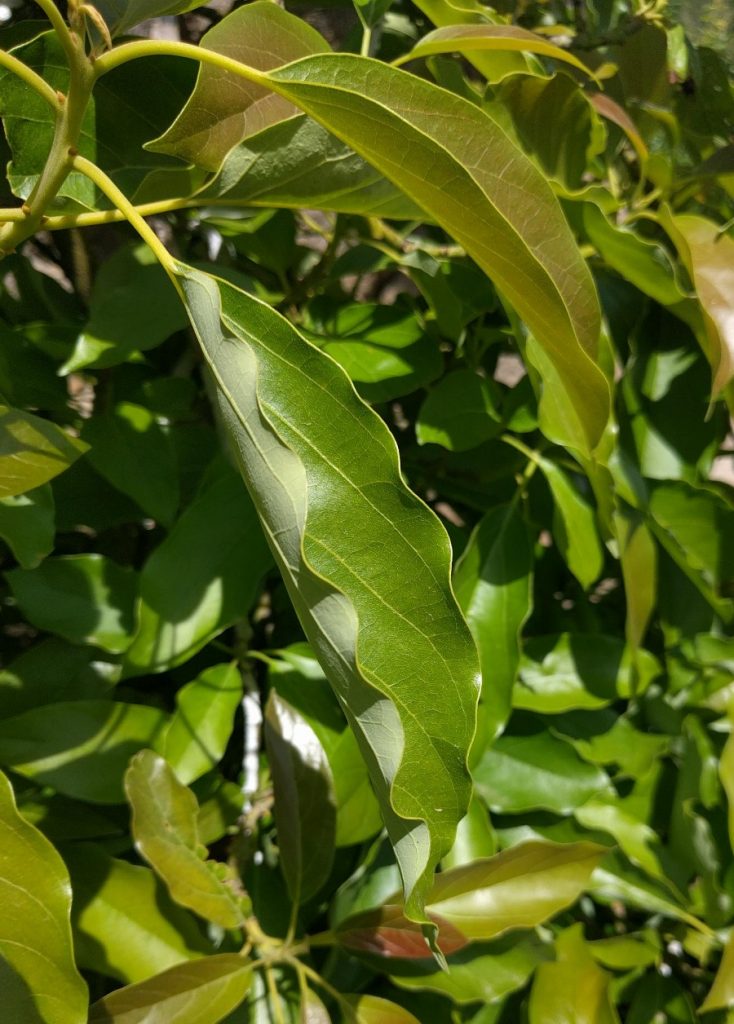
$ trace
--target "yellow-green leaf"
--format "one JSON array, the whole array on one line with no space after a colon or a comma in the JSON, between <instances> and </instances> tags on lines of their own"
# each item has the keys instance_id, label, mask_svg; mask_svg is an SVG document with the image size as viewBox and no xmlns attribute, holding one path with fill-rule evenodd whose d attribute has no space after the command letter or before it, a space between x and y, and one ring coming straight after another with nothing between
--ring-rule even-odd
<instances>
[{"instance_id":1,"label":"yellow-green leaf","mask_svg":"<svg viewBox=\"0 0 734 1024\"><path fill-rule=\"evenodd\" d=\"M12 497L37 488L62 472L87 450L87 445L68 434L55 424L25 412L0 404L0 498Z\"/></svg>"}]
</instances>

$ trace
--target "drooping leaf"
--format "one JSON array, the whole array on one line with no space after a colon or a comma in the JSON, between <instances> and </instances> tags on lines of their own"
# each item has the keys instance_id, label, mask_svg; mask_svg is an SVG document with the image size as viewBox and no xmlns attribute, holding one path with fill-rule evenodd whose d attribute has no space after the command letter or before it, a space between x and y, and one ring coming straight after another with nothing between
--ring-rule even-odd
<instances>
[{"instance_id":1,"label":"drooping leaf","mask_svg":"<svg viewBox=\"0 0 734 1024\"><path fill-rule=\"evenodd\" d=\"M0 536L8 545L23 569L34 569L53 549L55 536L55 507L53 493L49 485L42 486L24 494L11 497L0 498Z\"/></svg>"},{"instance_id":2,"label":"drooping leaf","mask_svg":"<svg viewBox=\"0 0 734 1024\"><path fill-rule=\"evenodd\" d=\"M27 618L39 628L56 634L76 643L91 643L116 654L129 646L132 636L133 605L137 586L136 574L99 554L93 553L48 559L33 570L17 569L6 574L14 595Z\"/></svg>"},{"instance_id":3,"label":"drooping leaf","mask_svg":"<svg viewBox=\"0 0 734 1024\"><path fill-rule=\"evenodd\" d=\"M231 150L213 182L200 193L201 202L213 199L239 204L318 209L398 219L420 219L422 213L419 207L356 153L310 118L300 113L259 131Z\"/></svg>"},{"instance_id":4,"label":"drooping leaf","mask_svg":"<svg viewBox=\"0 0 734 1024\"><path fill-rule=\"evenodd\" d=\"M190 789L180 783L165 759L149 750L141 750L132 760L125 776L125 792L132 809L132 831L137 849L166 884L172 897L177 903L226 928L235 928L243 924L247 910L232 870L225 865L206 859L206 852L199 840L197 821L198 803Z\"/></svg>"},{"instance_id":5,"label":"drooping leaf","mask_svg":"<svg viewBox=\"0 0 734 1024\"><path fill-rule=\"evenodd\" d=\"M0 763L72 797L96 803L120 803L124 801L122 778L129 759L138 750L153 743L164 729L166 714L155 707L102 700L78 700L44 705L0 722Z\"/></svg>"},{"instance_id":6,"label":"drooping leaf","mask_svg":"<svg viewBox=\"0 0 734 1024\"><path fill-rule=\"evenodd\" d=\"M472 798L467 813L458 825L456 840L453 847L442 861L442 870L473 862L478 859L492 857L497 851L497 838L487 811L479 797L475 794Z\"/></svg>"},{"instance_id":7,"label":"drooping leaf","mask_svg":"<svg viewBox=\"0 0 734 1024\"><path fill-rule=\"evenodd\" d=\"M56 425L31 414L0 404L0 499L23 494L41 486L62 472L87 450L87 445L72 437Z\"/></svg>"},{"instance_id":8,"label":"drooping leaf","mask_svg":"<svg viewBox=\"0 0 734 1024\"><path fill-rule=\"evenodd\" d=\"M261 579L271 564L271 557L251 502L237 475L228 465L219 464L206 478L199 493L178 519L167 538L155 550L141 571L137 623L133 642L125 653L124 672L130 676L162 671L186 661L211 639L245 615L253 604Z\"/></svg>"},{"instance_id":9,"label":"drooping leaf","mask_svg":"<svg viewBox=\"0 0 734 1024\"><path fill-rule=\"evenodd\" d=\"M478 647L483 681L482 698L487 714L487 739L492 739L503 727L509 715L513 689L520 657L520 632L531 611L532 601L532 545L527 526L515 504L491 509L480 522L455 570L453 587Z\"/></svg>"},{"instance_id":10,"label":"drooping leaf","mask_svg":"<svg viewBox=\"0 0 734 1024\"><path fill-rule=\"evenodd\" d=\"M165 758L182 784L186 786L210 770L221 760L232 732L234 716L242 698L242 678L235 662L210 667L203 671L196 679L182 687L176 694L176 707L166 732L163 748Z\"/></svg>"},{"instance_id":11,"label":"drooping leaf","mask_svg":"<svg viewBox=\"0 0 734 1024\"><path fill-rule=\"evenodd\" d=\"M462 24L444 26L427 34L409 52L393 63L397 66L418 58L440 53L467 53L501 51L516 51L540 54L571 65L593 77L593 72L569 51L561 48L539 35L514 25L480 25Z\"/></svg>"},{"instance_id":12,"label":"drooping leaf","mask_svg":"<svg viewBox=\"0 0 734 1024\"><path fill-rule=\"evenodd\" d=\"M217 384L220 408L235 445L241 467L302 624L359 739L403 873L409 915L418 917L436 863L452 844L456 825L465 810L469 793L466 753L473 733L477 691L474 647L450 591L448 578L449 544L440 524L406 488L399 475L394 443L378 418L358 400L341 368L316 350L272 310L232 286L178 264L178 271L195 329ZM456 695L450 720L441 712L448 687ZM387 634L393 638L388 651L382 641ZM348 513L349 530L342 529Z\"/></svg>"},{"instance_id":13,"label":"drooping leaf","mask_svg":"<svg viewBox=\"0 0 734 1024\"><path fill-rule=\"evenodd\" d=\"M80 967L119 979L124 983L142 981L179 964L199 958L213 952L212 947L192 915L172 901L152 870L110 856L92 842L65 846L64 857L70 872L74 896L72 916L76 957Z\"/></svg>"},{"instance_id":14,"label":"drooping leaf","mask_svg":"<svg viewBox=\"0 0 734 1024\"><path fill-rule=\"evenodd\" d=\"M303 903L316 894L329 877L333 860L336 823L333 777L326 755L316 735L304 718L277 693L271 691L266 709L264 731L275 798L275 816L281 865L292 900L296 903Z\"/></svg>"},{"instance_id":15,"label":"drooping leaf","mask_svg":"<svg viewBox=\"0 0 734 1024\"><path fill-rule=\"evenodd\" d=\"M71 891L68 874L60 857L49 841L22 817L17 810L11 785L5 776L0 772L0 899L4 908L0 921L0 989L2 993L2 1013L5 1024L85 1024L88 1001L86 986L78 972L74 960L70 923Z\"/></svg>"},{"instance_id":16,"label":"drooping leaf","mask_svg":"<svg viewBox=\"0 0 734 1024\"><path fill-rule=\"evenodd\" d=\"M498 739L483 755L473 772L477 790L490 809L503 813L522 813L536 808L567 815L595 794L609 789L610 783L606 774L598 768L583 762L569 745L546 732L536 732L528 735L512 736L506 734Z\"/></svg>"},{"instance_id":17,"label":"drooping leaf","mask_svg":"<svg viewBox=\"0 0 734 1024\"><path fill-rule=\"evenodd\" d=\"M291 100L352 147L412 198L466 249L524 318L557 376L569 406L559 439L589 454L599 441L608 417L610 389L596 362L599 327L598 303L589 276L547 182L496 123L472 103L403 72L343 53L306 57L263 77L279 94ZM495 166L504 169L501 177L494 173Z\"/></svg>"},{"instance_id":18,"label":"drooping leaf","mask_svg":"<svg viewBox=\"0 0 734 1024\"><path fill-rule=\"evenodd\" d=\"M531 1024L546 1024L550 1021L577 1024L618 1024L619 1018L613 1006L609 987L612 976L597 965L583 938L583 925L577 924L563 932L556 941L557 960L552 963L541 964L537 971L529 1001L529 1017Z\"/></svg>"},{"instance_id":19,"label":"drooping leaf","mask_svg":"<svg viewBox=\"0 0 734 1024\"><path fill-rule=\"evenodd\" d=\"M703 1013L719 1009L730 1009L734 1004L734 939L730 938L725 946L722 959L712 985L700 1009Z\"/></svg>"},{"instance_id":20,"label":"drooping leaf","mask_svg":"<svg viewBox=\"0 0 734 1024\"><path fill-rule=\"evenodd\" d=\"M734 850L734 736L730 736L724 746L719 763L719 771L721 782L728 800L728 812L729 834L731 845Z\"/></svg>"},{"instance_id":21,"label":"drooping leaf","mask_svg":"<svg viewBox=\"0 0 734 1024\"><path fill-rule=\"evenodd\" d=\"M734 329L731 312L734 301L734 241L727 233L719 231L719 226L706 218L692 214L673 214L666 210L661 219L664 227L668 230L691 277L703 311L706 343L705 353L712 368L712 397L716 398L734 376Z\"/></svg>"},{"instance_id":22,"label":"drooping leaf","mask_svg":"<svg viewBox=\"0 0 734 1024\"><path fill-rule=\"evenodd\" d=\"M593 508L577 490L563 470L549 459L538 457L537 462L550 488L554 502L553 535L563 557L571 571L586 590L598 578L603 567L603 551Z\"/></svg>"},{"instance_id":23,"label":"drooping leaf","mask_svg":"<svg viewBox=\"0 0 734 1024\"><path fill-rule=\"evenodd\" d=\"M155 416L147 407L129 402L121 402L111 410L92 417L85 425L81 438L90 446L87 458L96 470L116 488L133 499L148 516L167 525L173 520L179 501L179 491L174 452L168 437Z\"/></svg>"},{"instance_id":24,"label":"drooping leaf","mask_svg":"<svg viewBox=\"0 0 734 1024\"><path fill-rule=\"evenodd\" d=\"M614 516L615 531L618 539L620 559L626 599L625 636L632 652L636 654L643 640L656 604L657 578L657 549L651 533L640 514L629 510L616 512Z\"/></svg>"},{"instance_id":25,"label":"drooping leaf","mask_svg":"<svg viewBox=\"0 0 734 1024\"><path fill-rule=\"evenodd\" d=\"M267 89L212 66L202 65L195 90L169 131L146 148L181 157L209 170L218 171L229 151L244 139L297 113L295 107ZM232 13L202 37L201 46L261 70L267 70L329 49L325 39L313 28L301 19L270 3L258 0Z\"/></svg>"},{"instance_id":26,"label":"drooping leaf","mask_svg":"<svg viewBox=\"0 0 734 1024\"><path fill-rule=\"evenodd\" d=\"M63 367L64 372L69 373L85 367L109 367L124 362L132 353L152 348L186 325L185 313L171 283L148 246L123 246L103 264L94 282L90 299L89 317Z\"/></svg>"},{"instance_id":27,"label":"drooping leaf","mask_svg":"<svg viewBox=\"0 0 734 1024\"><path fill-rule=\"evenodd\" d=\"M432 443L439 444L451 451L464 451L475 447L499 433L502 426L498 412L499 396L493 382L468 370L458 370L445 376L431 389L420 410L416 424L416 434L420 444Z\"/></svg>"},{"instance_id":28,"label":"drooping leaf","mask_svg":"<svg viewBox=\"0 0 734 1024\"><path fill-rule=\"evenodd\" d=\"M173 967L147 980L110 993L90 1008L89 1024L154 1024L158 1021L174 1021L178 1024L216 1024L242 1003L249 989L252 978L252 970L247 960L239 955L223 953Z\"/></svg>"}]
</instances>

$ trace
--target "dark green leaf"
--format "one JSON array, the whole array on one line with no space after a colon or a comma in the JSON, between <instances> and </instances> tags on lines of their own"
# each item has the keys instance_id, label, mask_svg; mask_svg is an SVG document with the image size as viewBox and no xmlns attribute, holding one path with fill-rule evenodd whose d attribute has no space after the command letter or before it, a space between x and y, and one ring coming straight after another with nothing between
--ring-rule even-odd
<instances>
[{"instance_id":1,"label":"dark green leaf","mask_svg":"<svg viewBox=\"0 0 734 1024\"><path fill-rule=\"evenodd\" d=\"M497 408L499 396L493 382L468 370L458 370L443 377L436 387L431 389L419 412L416 427L417 438L420 444L432 443L439 444L451 451L464 451L475 447L499 433L501 424Z\"/></svg>"},{"instance_id":2,"label":"dark green leaf","mask_svg":"<svg viewBox=\"0 0 734 1024\"><path fill-rule=\"evenodd\" d=\"M112 35L120 35L144 20L182 13L200 5L190 0L97 0L96 7L104 19Z\"/></svg>"},{"instance_id":3,"label":"dark green leaf","mask_svg":"<svg viewBox=\"0 0 734 1024\"><path fill-rule=\"evenodd\" d=\"M26 569L33 569L53 550L55 535L55 508L53 494L49 485L44 485L22 495L0 498L0 536L7 543L20 565Z\"/></svg>"},{"instance_id":4,"label":"dark green leaf","mask_svg":"<svg viewBox=\"0 0 734 1024\"><path fill-rule=\"evenodd\" d=\"M43 705L63 701L82 700L106 697L119 678L119 666L110 660L103 660L101 652L93 648L76 646L55 638L47 638L18 656L0 674L0 717L6 718Z\"/></svg>"},{"instance_id":5,"label":"dark green leaf","mask_svg":"<svg viewBox=\"0 0 734 1024\"><path fill-rule=\"evenodd\" d=\"M17 569L6 574L14 595L25 615L38 628L54 633L76 643L92 643L114 653L126 650L132 638L133 608L137 586L136 574L98 553L47 559L38 567L32 570Z\"/></svg>"},{"instance_id":6,"label":"dark green leaf","mask_svg":"<svg viewBox=\"0 0 734 1024\"><path fill-rule=\"evenodd\" d=\"M275 798L275 816L281 865L292 900L297 904L305 902L319 891L329 876L332 864L335 839L336 820L333 777L325 753L316 735L304 718L277 693L271 691L265 714L265 735Z\"/></svg>"}]
</instances>

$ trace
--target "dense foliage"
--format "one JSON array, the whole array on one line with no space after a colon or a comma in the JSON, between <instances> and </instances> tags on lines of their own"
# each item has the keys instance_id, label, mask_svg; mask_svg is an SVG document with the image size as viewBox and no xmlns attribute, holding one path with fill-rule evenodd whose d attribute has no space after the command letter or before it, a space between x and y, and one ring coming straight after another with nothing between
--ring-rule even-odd
<instances>
[{"instance_id":1,"label":"dense foliage","mask_svg":"<svg viewBox=\"0 0 734 1024\"><path fill-rule=\"evenodd\" d=\"M651 0L360 0L319 10L270 3L70 2L0 7L0 112L7 177L0 186L0 601L0 1015L4 1024L329 1024L589 1024L734 1021L734 498L729 408L734 408L734 116L730 3Z\"/></svg>"}]
</instances>

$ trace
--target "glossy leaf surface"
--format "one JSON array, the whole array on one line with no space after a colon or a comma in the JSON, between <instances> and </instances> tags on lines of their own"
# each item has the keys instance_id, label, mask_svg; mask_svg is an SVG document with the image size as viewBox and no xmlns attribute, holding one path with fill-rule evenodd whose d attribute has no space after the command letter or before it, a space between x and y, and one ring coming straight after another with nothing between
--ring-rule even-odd
<instances>
[{"instance_id":1,"label":"glossy leaf surface","mask_svg":"<svg viewBox=\"0 0 734 1024\"><path fill-rule=\"evenodd\" d=\"M163 746L165 758L182 784L187 785L210 770L221 760L232 732L235 713L242 699L242 680L236 663L213 666L203 671L196 679L182 687L176 695L176 708L167 729Z\"/></svg>"},{"instance_id":2,"label":"glossy leaf surface","mask_svg":"<svg viewBox=\"0 0 734 1024\"><path fill-rule=\"evenodd\" d=\"M25 493L39 487L62 472L87 450L87 446L69 435L54 424L38 417L0 404L0 498L11 497Z\"/></svg>"}]
</instances>

